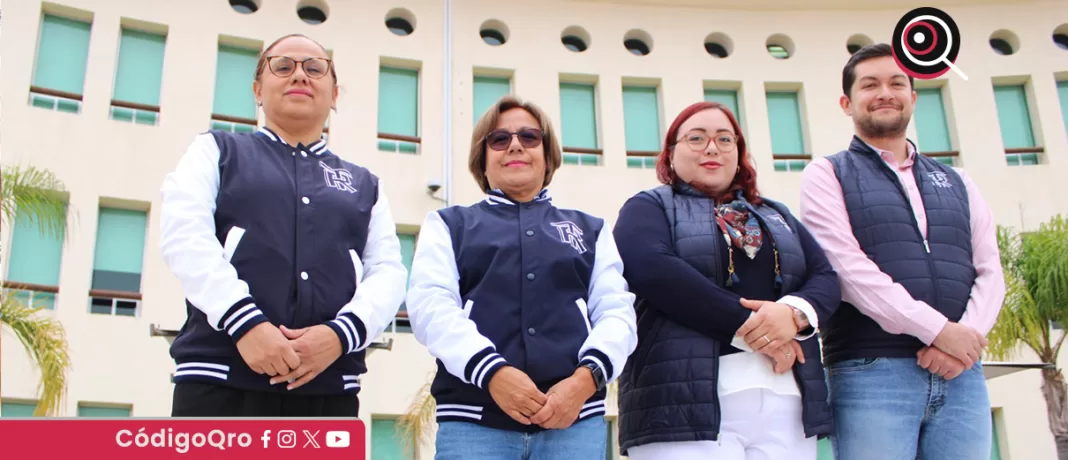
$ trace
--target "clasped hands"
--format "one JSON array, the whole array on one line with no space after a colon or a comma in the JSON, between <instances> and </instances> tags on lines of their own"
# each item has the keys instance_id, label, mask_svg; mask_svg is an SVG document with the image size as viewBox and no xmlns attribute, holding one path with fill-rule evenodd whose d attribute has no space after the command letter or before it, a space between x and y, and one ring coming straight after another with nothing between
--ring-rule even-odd
<instances>
[{"instance_id":1,"label":"clasped hands","mask_svg":"<svg viewBox=\"0 0 1068 460\"><path fill-rule=\"evenodd\" d=\"M800 344L795 338L800 327L794 320L794 309L786 304L767 301L758 301L746 299L741 299L741 305L755 312L750 317L737 331L736 335L743 338L748 346L755 352L764 354L774 362L774 372L780 374L791 370L795 362L805 363L805 358Z\"/></svg>"},{"instance_id":2,"label":"clasped hands","mask_svg":"<svg viewBox=\"0 0 1068 460\"><path fill-rule=\"evenodd\" d=\"M947 322L930 346L924 347L917 353L918 365L932 373L939 375L948 380L955 378L968 369L972 368L980 358L983 349L988 343L987 339L975 329L958 323Z\"/></svg>"},{"instance_id":3,"label":"clasped hands","mask_svg":"<svg viewBox=\"0 0 1068 460\"><path fill-rule=\"evenodd\" d=\"M237 342L237 347L243 359L254 372L271 376L271 385L289 381L287 389L291 390L301 387L316 377L342 355L342 345L337 335L329 326L321 325L293 330L283 326L277 327L266 321L255 326Z\"/></svg>"},{"instance_id":4,"label":"clasped hands","mask_svg":"<svg viewBox=\"0 0 1068 460\"><path fill-rule=\"evenodd\" d=\"M490 394L502 411L518 422L527 425L535 424L547 429L566 429L576 421L586 401L596 393L596 386L589 368L578 368L573 375L557 383L545 393L541 392L527 374L513 366L505 366L495 373L488 386Z\"/></svg>"}]
</instances>

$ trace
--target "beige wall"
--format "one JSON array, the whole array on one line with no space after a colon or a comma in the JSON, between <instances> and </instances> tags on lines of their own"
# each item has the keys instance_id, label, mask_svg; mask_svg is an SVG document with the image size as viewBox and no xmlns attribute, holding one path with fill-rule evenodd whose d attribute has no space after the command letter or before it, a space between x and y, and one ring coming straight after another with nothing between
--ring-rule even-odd
<instances>
[{"instance_id":1,"label":"beige wall","mask_svg":"<svg viewBox=\"0 0 1068 460\"><path fill-rule=\"evenodd\" d=\"M193 138L207 128L212 104L216 44L220 33L267 43L284 33L309 33L333 52L343 90L331 127L330 147L341 156L368 167L383 177L399 226L413 228L442 203L425 195L427 181L445 179L442 153L452 149L452 202L467 205L480 196L465 167L472 122L472 80L474 68L489 68L513 75L514 91L546 108L560 129L559 76L596 81L599 139L605 153L603 166L566 166L557 173L552 189L556 205L579 208L613 221L624 199L656 183L652 170L625 168L621 84L637 79L659 82L662 133L682 107L701 99L706 83L738 86L744 129L757 164L762 191L796 209L799 174L773 172L764 85L801 87L806 146L817 157L844 149L852 133L852 123L839 109L841 67L848 57L845 40L857 32L884 43L902 11L866 7L856 11L682 9L648 1L643 5L572 1L511 3L487 0L453 0L450 117L445 116L443 1L404 1L417 20L413 36L395 37L382 24L391 2L330 1L330 18L320 26L306 25L295 16L297 0L268 0L255 15L239 16L223 0L114 2L109 0L65 0L62 4L94 13L82 113L68 114L34 108L25 103L32 76L41 3L27 0L7 3L1 52L6 65L0 85L5 101L1 131L4 164L29 163L55 171L67 185L77 219L71 222L60 275L60 294L55 314L67 327L74 362L65 414L74 415L79 402L130 404L136 417L169 415L172 365L164 339L148 337L149 324L175 329L185 320L181 289L158 254L159 185ZM966 82L951 72L933 84L948 84L947 106L962 165L981 187L999 222L1031 229L1054 213L1068 211L1068 200L1055 180L1068 172L1068 140L1055 87L1055 72L1068 72L1068 52L1055 47L1049 35L1068 15L1068 3L1059 1L969 5L958 0L946 8L964 33L958 66L970 77ZM142 283L143 307L139 318L87 314L98 204L118 200L149 213ZM165 25L168 31L159 126L142 126L108 120L121 17ZM398 155L375 151L378 63L399 61L420 68L420 155ZM1038 373L1030 370L990 382L993 405L1003 408L1003 454L1012 459L1054 458L1053 442L1047 427ZM363 416L400 414L434 369L433 360L410 334L396 334L393 350L372 353L363 383ZM1005 78L1027 80L1038 141L1048 152L1041 166L1005 166L991 84ZM4 399L33 398L36 377L13 335L4 330L0 387ZM1023 47L1013 56L996 56L987 44L991 31L1005 28L1016 33ZM586 53L572 53L559 44L562 29L579 24L593 37ZM509 41L499 48L485 45L477 31L486 19L498 19L509 27ZM622 47L622 35L638 27L653 37L651 55L635 57ZM721 60L709 58L701 43L710 32L724 32L734 43L731 57ZM790 60L773 60L763 48L772 33L788 34L797 51ZM445 145L446 118L452 119L451 145ZM11 249L7 226L2 229L4 254Z\"/></svg>"}]
</instances>

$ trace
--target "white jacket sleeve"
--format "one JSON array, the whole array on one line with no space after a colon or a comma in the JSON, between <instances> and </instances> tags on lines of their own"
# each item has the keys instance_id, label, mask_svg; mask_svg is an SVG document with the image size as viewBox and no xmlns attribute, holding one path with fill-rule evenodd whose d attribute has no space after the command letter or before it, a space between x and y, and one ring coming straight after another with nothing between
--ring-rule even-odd
<instances>
[{"instance_id":1,"label":"white jacket sleeve","mask_svg":"<svg viewBox=\"0 0 1068 460\"><path fill-rule=\"evenodd\" d=\"M362 260L358 258L353 261L357 268L356 277L357 288L353 298L339 312L336 318L327 323L338 335L345 353L357 352L365 349L380 336L394 319L404 299L407 273L402 261L400 242L396 232L396 227L381 179L378 181L378 199L372 209L367 240L364 248Z\"/></svg>"},{"instance_id":2,"label":"white jacket sleeve","mask_svg":"<svg viewBox=\"0 0 1068 460\"><path fill-rule=\"evenodd\" d=\"M494 374L508 364L489 339L480 334L475 323L467 317L467 310L461 307L462 300L459 291L459 276L449 229L437 212L431 212L421 228L412 265L406 304L412 328L416 339L428 348L429 352L443 363L447 371L464 382L486 390Z\"/></svg>"},{"instance_id":3,"label":"white jacket sleeve","mask_svg":"<svg viewBox=\"0 0 1068 460\"><path fill-rule=\"evenodd\" d=\"M606 224L599 233L595 248L595 258L589 293L588 309L592 326L589 336L579 351L579 362L592 361L605 371L605 382L611 382L619 376L629 356L637 346L636 315L634 308L635 295L628 290L628 285L623 275L624 266L618 251L611 228Z\"/></svg>"},{"instance_id":4,"label":"white jacket sleeve","mask_svg":"<svg viewBox=\"0 0 1068 460\"><path fill-rule=\"evenodd\" d=\"M225 330L236 344L252 327L269 320L255 304L247 284L239 278L216 234L214 215L219 185L219 148L212 134L202 134L197 136L179 162L175 170L165 177L161 190L161 226L160 247L163 259L180 282L187 300L206 315L209 325L216 330Z\"/></svg>"}]
</instances>

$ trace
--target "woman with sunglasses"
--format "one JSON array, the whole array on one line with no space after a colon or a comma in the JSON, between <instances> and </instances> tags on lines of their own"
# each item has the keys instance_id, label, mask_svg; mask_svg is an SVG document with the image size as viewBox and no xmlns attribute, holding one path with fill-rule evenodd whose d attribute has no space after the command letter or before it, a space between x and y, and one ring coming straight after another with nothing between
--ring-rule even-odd
<instances>
[{"instance_id":1,"label":"woman with sunglasses","mask_svg":"<svg viewBox=\"0 0 1068 460\"><path fill-rule=\"evenodd\" d=\"M172 410L174 416L221 417L245 416L356 417L359 411L359 376L365 372L364 351L393 319L404 297L406 272L401 261L400 244L381 181L367 169L340 158L328 148L321 132L338 95L337 74L322 45L302 35L290 35L273 42L260 56L251 89L264 115L264 126L254 133L210 132L198 135L162 186L161 255L180 282L186 299L188 317L170 350L177 364Z\"/></svg>"},{"instance_id":2,"label":"woman with sunglasses","mask_svg":"<svg viewBox=\"0 0 1068 460\"><path fill-rule=\"evenodd\" d=\"M841 297L837 277L819 245L784 205L761 195L738 122L730 110L717 103L701 102L684 109L670 126L657 165L657 177L664 185L637 194L624 203L614 230L630 288L637 296L639 345L620 377L620 450L631 459L816 460L817 438L831 434L832 422L816 330L836 309Z\"/></svg>"},{"instance_id":3,"label":"woman with sunglasses","mask_svg":"<svg viewBox=\"0 0 1068 460\"><path fill-rule=\"evenodd\" d=\"M536 105L505 96L486 112L474 127L468 168L487 198L469 206L455 206L429 213L422 227L413 260L406 304L415 336L437 360L438 370L431 389L437 404L436 459L533 460L604 458L606 445L605 403L606 385L616 378L636 343L632 293L628 291L611 231L602 219L578 211L554 207L546 189L561 161L561 151L548 117Z\"/></svg>"}]
</instances>

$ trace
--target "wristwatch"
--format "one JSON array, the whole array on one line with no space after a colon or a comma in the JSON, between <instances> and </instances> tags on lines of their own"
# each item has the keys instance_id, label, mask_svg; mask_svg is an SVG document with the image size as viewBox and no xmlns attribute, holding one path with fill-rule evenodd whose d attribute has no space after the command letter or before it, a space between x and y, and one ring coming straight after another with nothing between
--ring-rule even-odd
<instances>
[{"instance_id":1,"label":"wristwatch","mask_svg":"<svg viewBox=\"0 0 1068 460\"><path fill-rule=\"evenodd\" d=\"M597 391L603 390L607 386L604 373L600 366L593 362L589 361L585 361L579 366L588 368L591 372Z\"/></svg>"}]
</instances>

